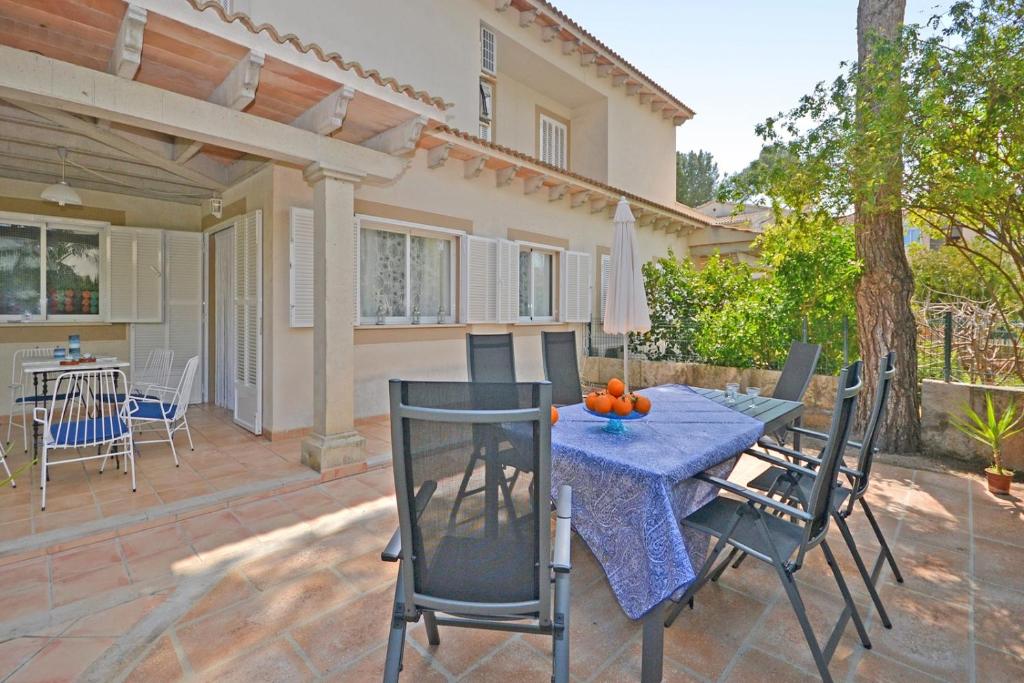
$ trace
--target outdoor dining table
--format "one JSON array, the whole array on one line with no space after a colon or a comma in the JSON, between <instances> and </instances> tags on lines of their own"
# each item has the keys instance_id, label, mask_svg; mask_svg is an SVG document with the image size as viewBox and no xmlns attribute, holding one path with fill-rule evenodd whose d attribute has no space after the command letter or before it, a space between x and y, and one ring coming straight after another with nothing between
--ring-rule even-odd
<instances>
[{"instance_id":1,"label":"outdoor dining table","mask_svg":"<svg viewBox=\"0 0 1024 683\"><path fill-rule=\"evenodd\" d=\"M664 385L636 392L651 398L652 408L643 420L629 421L625 435L604 432L605 419L587 413L580 404L560 408L560 419L552 430L552 496L562 484L573 487L573 527L602 565L618 603L630 619L643 619L642 682L661 681L665 604L692 582L707 550L707 536L681 528L679 521L714 498L718 490L693 476L704 471L726 478L740 454L766 432L773 432L801 416L804 404L765 397L740 396L731 404L722 392L682 385Z\"/></svg>"},{"instance_id":2,"label":"outdoor dining table","mask_svg":"<svg viewBox=\"0 0 1024 683\"><path fill-rule=\"evenodd\" d=\"M49 380L51 375L81 370L91 370L116 368L121 369L129 367L130 363L114 357L98 357L92 362L70 365L61 365L61 361L66 359L50 359L42 361L23 362L23 372L32 379L32 396L35 397L34 408L43 405L49 398ZM39 437L39 423L33 420L33 439L34 457L38 457Z\"/></svg>"}]
</instances>

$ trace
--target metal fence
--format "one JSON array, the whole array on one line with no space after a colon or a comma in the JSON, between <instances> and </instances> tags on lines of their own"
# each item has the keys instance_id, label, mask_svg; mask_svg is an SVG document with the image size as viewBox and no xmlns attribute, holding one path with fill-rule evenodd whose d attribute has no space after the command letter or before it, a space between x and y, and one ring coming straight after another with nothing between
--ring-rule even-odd
<instances>
[{"instance_id":1,"label":"metal fence","mask_svg":"<svg viewBox=\"0 0 1024 683\"><path fill-rule=\"evenodd\" d=\"M986 309L974 307L968 309L952 305L930 305L922 307L918 325L918 365L920 378L937 379L975 384L1024 385L1024 340L1022 336L1022 324L1018 322L1007 324L1003 318Z\"/></svg>"}]
</instances>

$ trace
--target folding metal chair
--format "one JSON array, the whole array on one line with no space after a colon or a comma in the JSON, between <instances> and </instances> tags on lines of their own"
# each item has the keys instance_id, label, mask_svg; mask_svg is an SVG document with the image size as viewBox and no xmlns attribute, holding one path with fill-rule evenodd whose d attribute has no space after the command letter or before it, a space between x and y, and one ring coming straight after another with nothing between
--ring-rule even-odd
<instances>
[{"instance_id":1,"label":"folding metal chair","mask_svg":"<svg viewBox=\"0 0 1024 683\"><path fill-rule=\"evenodd\" d=\"M61 375L56 380L49 408L34 407L33 419L42 426L41 485L42 491L41 508L45 511L47 490L47 471L54 465L102 458L124 456L125 473L131 470L132 492L136 490L133 446L131 432L132 419L131 414L136 399L130 397L124 402L103 402L98 397L108 394L116 394L117 387L126 385L125 375L120 369L99 369L68 372ZM76 456L51 461L51 451L77 450ZM83 455L83 449L98 448L95 454ZM66 401L63 396L75 396L78 400Z\"/></svg>"},{"instance_id":2,"label":"folding metal chair","mask_svg":"<svg viewBox=\"0 0 1024 683\"><path fill-rule=\"evenodd\" d=\"M862 442L848 440L845 447L858 450L857 463L853 468L840 464L840 471L848 482L848 487L840 480L834 493L831 514L848 547L863 581L885 627L891 629L891 622L876 589L878 578L885 563L889 564L898 583L902 583L903 579L888 543L865 497L869 484L876 444L895 370L895 352L889 352L880 359L876 392L869 419ZM767 442L759 445L769 453L751 449L746 452L772 465L748 483L749 487L767 492L794 504L805 506L810 497L817 474L805 474L804 468L816 471L821 464L821 457L815 457ZM857 503L859 503L880 545L880 551L872 570L868 571L846 520L853 512ZM792 426L789 430L818 441L827 442L828 436L822 433ZM791 459L774 458L770 452L778 453ZM793 461L805 463L804 467L794 468ZM732 566L740 566L742 555Z\"/></svg>"},{"instance_id":3,"label":"folding metal chair","mask_svg":"<svg viewBox=\"0 0 1024 683\"><path fill-rule=\"evenodd\" d=\"M582 385L580 380L575 331L551 332L543 331L542 336L542 347L545 378L552 383L552 391L553 403L557 406L579 403L582 399Z\"/></svg>"},{"instance_id":4,"label":"folding metal chair","mask_svg":"<svg viewBox=\"0 0 1024 683\"><path fill-rule=\"evenodd\" d=\"M779 379L772 392L772 397L785 400L801 402L808 388L816 368L821 351L821 346L804 342L794 341L791 345ZM780 430L771 436L784 446L786 435L785 430ZM798 449L799 437L794 437L794 444ZM799 425L799 418L795 424Z\"/></svg>"},{"instance_id":5,"label":"folding metal chair","mask_svg":"<svg viewBox=\"0 0 1024 683\"><path fill-rule=\"evenodd\" d=\"M500 464L477 455L476 444L482 433L494 432L493 440L514 440L530 453L533 476L539 491L550 491L550 429L551 386L548 382L520 383L411 382L391 380L390 391L394 473L400 526L382 554L382 560L399 563L383 681L396 682L401 670L407 624L424 617L429 644L440 645L439 626L489 629L551 635L553 639L553 680L560 683L569 681L569 597L571 490L565 485L559 491L554 543L552 548L550 506L546 494L542 505L536 496L519 502L528 512L517 517L497 506L498 486L503 477ZM483 513L453 527L449 524L453 508L461 502L460 476L467 466L479 471L487 482Z\"/></svg>"},{"instance_id":6,"label":"folding metal chair","mask_svg":"<svg viewBox=\"0 0 1024 683\"><path fill-rule=\"evenodd\" d=\"M153 384L146 387L147 397L129 397L134 399L133 409L131 414L134 425L150 431L158 431L162 428L166 433L166 438L156 438L144 441L136 440L135 444L158 443L169 442L176 466L180 465L173 439L174 434L181 429L186 431L191 451L194 447L187 421L187 413L193 385L199 361L199 356L194 356L187 361L177 387L166 387Z\"/></svg>"},{"instance_id":7,"label":"folding metal chair","mask_svg":"<svg viewBox=\"0 0 1024 683\"><path fill-rule=\"evenodd\" d=\"M852 617L864 648L871 648L870 641L838 564L826 540L842 454L856 409L857 397L861 389L860 373L861 365L859 360L841 372L831 425L806 506L801 509L745 487L711 475L701 474L698 478L740 498L719 496L682 520L682 526L713 536L717 540L695 579L671 610L665 624L670 627L682 609L716 572L715 563L727 545L771 565L779 576L806 639L819 673L824 681L831 681L828 664L844 630L848 615ZM846 607L823 649L814 633L794 577L802 567L805 555L816 546L821 547ZM724 563L731 562L731 556L725 558Z\"/></svg>"}]
</instances>

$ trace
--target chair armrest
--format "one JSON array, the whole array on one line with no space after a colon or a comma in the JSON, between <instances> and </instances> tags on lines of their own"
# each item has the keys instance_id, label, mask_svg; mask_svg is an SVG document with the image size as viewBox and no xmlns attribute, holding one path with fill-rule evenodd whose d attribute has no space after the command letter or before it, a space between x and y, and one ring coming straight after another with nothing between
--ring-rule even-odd
<instances>
[{"instance_id":1,"label":"chair armrest","mask_svg":"<svg viewBox=\"0 0 1024 683\"><path fill-rule=\"evenodd\" d=\"M702 472L697 474L695 478L745 498L750 502L757 503L770 507L782 513L808 522L813 519L811 515L805 511L801 510L732 482Z\"/></svg>"},{"instance_id":2,"label":"chair armrest","mask_svg":"<svg viewBox=\"0 0 1024 683\"><path fill-rule=\"evenodd\" d=\"M759 446L766 450L774 451L793 458L819 466L821 465L821 459L816 457L805 454L799 451L775 444L763 443L759 442ZM748 452L752 455L757 455L751 448Z\"/></svg>"},{"instance_id":3,"label":"chair armrest","mask_svg":"<svg viewBox=\"0 0 1024 683\"><path fill-rule=\"evenodd\" d=\"M393 535L385 548L381 553L381 560L388 562L397 562L401 557L401 545L400 530L396 529Z\"/></svg>"},{"instance_id":4,"label":"chair armrest","mask_svg":"<svg viewBox=\"0 0 1024 683\"><path fill-rule=\"evenodd\" d=\"M556 518L555 541L554 546L552 567L555 572L568 573L571 569L571 504L572 492L571 487L562 484L559 488Z\"/></svg>"},{"instance_id":5,"label":"chair armrest","mask_svg":"<svg viewBox=\"0 0 1024 683\"><path fill-rule=\"evenodd\" d=\"M437 487L436 481L428 480L422 484L415 497L415 506L417 518L422 514L430 499L435 492ZM381 554L381 560L389 562L395 562L401 560L401 537L400 528L396 530Z\"/></svg>"},{"instance_id":6,"label":"chair armrest","mask_svg":"<svg viewBox=\"0 0 1024 683\"><path fill-rule=\"evenodd\" d=\"M752 449L748 449L745 453L759 459L792 472L812 477L816 475L815 471L780 458L777 458L769 454L756 451Z\"/></svg>"},{"instance_id":7,"label":"chair armrest","mask_svg":"<svg viewBox=\"0 0 1024 683\"><path fill-rule=\"evenodd\" d=\"M774 458L769 455L756 452L752 449L748 449L745 453L780 466L784 466L790 469L814 476L817 472L798 466L793 463ZM821 466L821 459L798 452L784 447L766 444L758 444L767 450L774 450L798 459ZM854 469L841 464L839 468L840 472L847 475L858 478L863 478L863 472Z\"/></svg>"},{"instance_id":8,"label":"chair armrest","mask_svg":"<svg viewBox=\"0 0 1024 683\"><path fill-rule=\"evenodd\" d=\"M828 435L824 433L797 426L788 426L785 430L796 433L812 438L823 441L827 440Z\"/></svg>"},{"instance_id":9,"label":"chair armrest","mask_svg":"<svg viewBox=\"0 0 1024 683\"><path fill-rule=\"evenodd\" d=\"M48 413L47 409L44 407L38 406L33 408L33 421L40 424L46 424Z\"/></svg>"}]
</instances>

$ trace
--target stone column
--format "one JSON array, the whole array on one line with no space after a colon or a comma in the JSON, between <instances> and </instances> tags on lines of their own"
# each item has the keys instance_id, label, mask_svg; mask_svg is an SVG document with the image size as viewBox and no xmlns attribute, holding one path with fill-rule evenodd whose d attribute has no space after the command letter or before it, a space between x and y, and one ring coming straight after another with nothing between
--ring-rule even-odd
<instances>
[{"instance_id":1,"label":"stone column","mask_svg":"<svg viewBox=\"0 0 1024 683\"><path fill-rule=\"evenodd\" d=\"M355 315L354 286L354 189L364 176L349 169L331 168L313 163L304 170L304 177L314 190L314 295L313 398L314 414L313 433L303 441L302 461L315 470L322 471L365 461L364 440L354 429L354 325Z\"/></svg>"}]
</instances>

